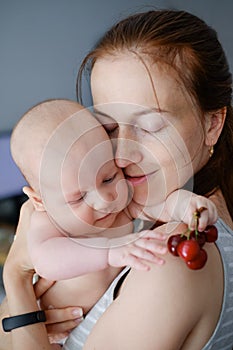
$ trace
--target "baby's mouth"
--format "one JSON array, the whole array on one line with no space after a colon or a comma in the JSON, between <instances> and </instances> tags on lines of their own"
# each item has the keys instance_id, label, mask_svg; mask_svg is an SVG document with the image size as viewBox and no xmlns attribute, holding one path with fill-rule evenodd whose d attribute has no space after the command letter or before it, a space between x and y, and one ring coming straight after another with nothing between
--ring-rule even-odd
<instances>
[{"instance_id":1,"label":"baby's mouth","mask_svg":"<svg viewBox=\"0 0 233 350\"><path fill-rule=\"evenodd\" d=\"M96 220L97 222L98 220L98 222L103 220L110 216L112 213L109 213L104 216Z\"/></svg>"}]
</instances>

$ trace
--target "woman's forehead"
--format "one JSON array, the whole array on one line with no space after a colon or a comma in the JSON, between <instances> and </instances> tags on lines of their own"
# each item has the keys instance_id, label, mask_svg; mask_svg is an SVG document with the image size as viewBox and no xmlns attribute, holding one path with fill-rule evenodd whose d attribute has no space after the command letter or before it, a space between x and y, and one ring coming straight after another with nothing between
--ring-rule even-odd
<instances>
[{"instance_id":1,"label":"woman's forehead","mask_svg":"<svg viewBox=\"0 0 233 350\"><path fill-rule=\"evenodd\" d=\"M155 64L145 61L147 68L135 57L131 55L120 55L122 56L111 58L110 56L96 61L92 71L91 82L92 91L94 104L116 103L135 104L151 108L156 108L174 113L193 104L192 100L189 95L174 69L167 65Z\"/></svg>"},{"instance_id":2,"label":"woman's forehead","mask_svg":"<svg viewBox=\"0 0 233 350\"><path fill-rule=\"evenodd\" d=\"M97 61L96 66L93 70L92 83L92 92L94 105L94 109L111 116L118 120L126 121L126 118L133 118L138 115L143 114L149 110L165 112L171 115L180 115L192 112L196 114L197 110L190 95L188 94L181 81L179 81L173 69L166 68L162 69L157 65L150 66L149 73L142 64L134 58L130 61L127 57L126 62L123 57L117 60Z\"/></svg>"}]
</instances>

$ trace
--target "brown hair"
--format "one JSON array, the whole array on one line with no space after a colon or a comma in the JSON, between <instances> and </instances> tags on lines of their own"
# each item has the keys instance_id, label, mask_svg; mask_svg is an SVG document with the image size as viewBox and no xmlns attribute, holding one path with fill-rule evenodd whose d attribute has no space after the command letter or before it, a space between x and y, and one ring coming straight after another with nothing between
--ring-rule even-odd
<instances>
[{"instance_id":1,"label":"brown hair","mask_svg":"<svg viewBox=\"0 0 233 350\"><path fill-rule=\"evenodd\" d=\"M134 14L114 25L101 39L93 50L84 58L79 71L77 81L77 97L82 102L82 76L86 69L90 73L97 59L109 55L116 56L119 52L128 51L147 56L154 62L161 62L169 64L177 71L187 90L194 99L203 114L207 112L212 112L226 106L227 110L226 121L218 141L214 149L214 153L208 162L194 177L194 192L203 195L207 194L217 186L221 189L230 213L233 219L233 164L232 160L233 150L233 110L231 105L232 93L232 79L227 60L222 47L218 40L216 32L201 19L184 11L164 10Z\"/></svg>"}]
</instances>

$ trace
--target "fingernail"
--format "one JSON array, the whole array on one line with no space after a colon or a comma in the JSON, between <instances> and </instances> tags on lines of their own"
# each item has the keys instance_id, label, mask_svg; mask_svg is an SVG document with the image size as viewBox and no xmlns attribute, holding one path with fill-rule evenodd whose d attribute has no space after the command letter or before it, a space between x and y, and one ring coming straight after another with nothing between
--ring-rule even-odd
<instances>
[{"instance_id":1,"label":"fingernail","mask_svg":"<svg viewBox=\"0 0 233 350\"><path fill-rule=\"evenodd\" d=\"M79 317L81 318L74 319L74 322L78 324L82 322L83 321L83 317Z\"/></svg>"},{"instance_id":2,"label":"fingernail","mask_svg":"<svg viewBox=\"0 0 233 350\"><path fill-rule=\"evenodd\" d=\"M161 259L161 260L158 261L159 265L163 265L165 262L165 261Z\"/></svg>"},{"instance_id":3,"label":"fingernail","mask_svg":"<svg viewBox=\"0 0 233 350\"><path fill-rule=\"evenodd\" d=\"M75 316L82 317L83 315L83 310L81 309L74 309L72 312L73 315Z\"/></svg>"}]
</instances>

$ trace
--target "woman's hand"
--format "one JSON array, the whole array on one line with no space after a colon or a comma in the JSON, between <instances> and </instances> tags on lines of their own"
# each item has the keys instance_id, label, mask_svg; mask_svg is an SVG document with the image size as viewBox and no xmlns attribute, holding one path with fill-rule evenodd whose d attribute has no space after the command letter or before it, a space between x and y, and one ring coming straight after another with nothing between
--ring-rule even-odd
<instances>
[{"instance_id":1,"label":"woman's hand","mask_svg":"<svg viewBox=\"0 0 233 350\"><path fill-rule=\"evenodd\" d=\"M81 308L76 306L72 307L67 307L62 309L58 309L54 308L53 309L45 310L47 322L46 323L47 332L49 337L50 343L54 343L68 336L72 329L74 329L83 319L82 315L83 313ZM41 298L44 293L55 283L41 278L36 284L34 289L37 299Z\"/></svg>"},{"instance_id":2,"label":"woman's hand","mask_svg":"<svg viewBox=\"0 0 233 350\"><path fill-rule=\"evenodd\" d=\"M10 302L10 308L13 314L23 313L34 310L39 307L31 301L26 301L20 306L15 290L18 289L20 294L23 285L27 286L32 285L32 279L35 272L27 248L27 234L30 223L30 219L34 209L32 204L29 200L23 204L20 212L20 216L15 238L4 265L3 275L6 292ZM54 343L56 341L68 335L70 331L80 323L82 319L82 309L76 306L62 309L57 309L45 310L47 320L46 327L50 342ZM34 300L39 299L55 282L39 279L39 280L34 287ZM27 310L27 308L32 309L33 310ZM33 295L29 295L33 298Z\"/></svg>"},{"instance_id":3,"label":"woman's hand","mask_svg":"<svg viewBox=\"0 0 233 350\"><path fill-rule=\"evenodd\" d=\"M19 222L17 228L15 239L11 247L4 265L3 275L4 281L12 273L16 273L20 276L24 278L29 278L27 277L33 275L34 271L31 260L28 253L27 246L27 232L30 224L30 220L32 213L34 209L32 203L28 200L23 204L21 208Z\"/></svg>"}]
</instances>

